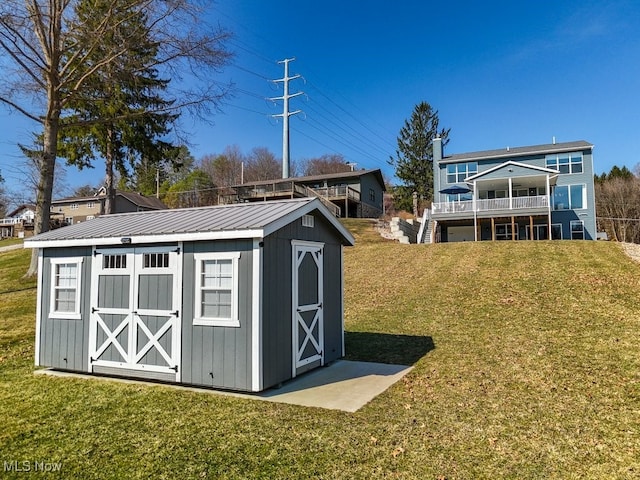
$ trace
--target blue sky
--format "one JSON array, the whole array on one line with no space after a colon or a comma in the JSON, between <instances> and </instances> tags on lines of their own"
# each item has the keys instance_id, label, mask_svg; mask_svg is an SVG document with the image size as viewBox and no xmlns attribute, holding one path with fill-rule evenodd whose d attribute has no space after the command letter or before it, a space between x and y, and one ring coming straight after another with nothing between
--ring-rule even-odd
<instances>
[{"instance_id":1,"label":"blue sky","mask_svg":"<svg viewBox=\"0 0 640 480\"><path fill-rule=\"evenodd\" d=\"M515 2L511 1L421 1L315 2L219 0L211 10L210 21L218 22L235 34L228 47L236 53L234 62L221 73L218 80L234 82L236 90L212 119L213 125L184 118L184 126L190 133L194 157L221 152L234 143L246 154L254 147L266 147L280 158L282 153L282 123L270 116L282 112L281 103L264 100L282 94L282 89L267 80L282 78L283 68L276 61L291 57L290 73L305 77L291 82L291 92L304 91L305 95L291 100L291 108L305 112L291 117L291 157L293 161L338 152L361 168L381 168L388 177L394 175L386 160L394 154L398 132L418 102L426 101L439 111L440 126L452 128L447 153L454 153L548 143L555 137L557 142L585 140L595 144L594 157L596 173L607 171L615 164L632 168L640 162L640 3L632 0ZM16 142L29 143L29 133L37 127L16 115L0 109L0 169L9 189L15 188L21 174L15 165L19 158ZM101 182L102 164L93 170L79 173L70 167L66 176L69 186Z\"/></svg>"}]
</instances>

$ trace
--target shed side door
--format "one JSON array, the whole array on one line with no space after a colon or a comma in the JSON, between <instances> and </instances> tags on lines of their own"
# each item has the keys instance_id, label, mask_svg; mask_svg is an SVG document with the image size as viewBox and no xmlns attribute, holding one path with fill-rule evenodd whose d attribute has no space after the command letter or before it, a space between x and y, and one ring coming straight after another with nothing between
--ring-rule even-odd
<instances>
[{"instance_id":1,"label":"shed side door","mask_svg":"<svg viewBox=\"0 0 640 480\"><path fill-rule=\"evenodd\" d=\"M297 241L293 240L292 244L293 256L293 288L292 292L293 306L292 310L293 324L293 349L294 353L293 370L293 377L308 369L303 367L321 366L324 362L323 294L323 244Z\"/></svg>"}]
</instances>

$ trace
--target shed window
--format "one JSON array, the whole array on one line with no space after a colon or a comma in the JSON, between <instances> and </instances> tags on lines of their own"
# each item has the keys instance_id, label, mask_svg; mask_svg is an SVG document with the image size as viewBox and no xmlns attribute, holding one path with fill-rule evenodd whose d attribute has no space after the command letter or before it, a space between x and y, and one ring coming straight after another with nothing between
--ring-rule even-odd
<instances>
[{"instance_id":1,"label":"shed window","mask_svg":"<svg viewBox=\"0 0 640 480\"><path fill-rule=\"evenodd\" d=\"M240 255L239 251L231 253L211 253L195 254L195 309L194 324L199 325L239 327L238 308L238 262Z\"/></svg>"},{"instance_id":2,"label":"shed window","mask_svg":"<svg viewBox=\"0 0 640 480\"><path fill-rule=\"evenodd\" d=\"M169 255L168 251L163 253L145 253L144 258L143 265L145 269L154 268L169 268Z\"/></svg>"},{"instance_id":3,"label":"shed window","mask_svg":"<svg viewBox=\"0 0 640 480\"><path fill-rule=\"evenodd\" d=\"M126 254L113 254L109 255L103 255L103 269L122 269L126 268L126 258L127 260Z\"/></svg>"},{"instance_id":4,"label":"shed window","mask_svg":"<svg viewBox=\"0 0 640 480\"><path fill-rule=\"evenodd\" d=\"M302 218L302 226L312 228L314 227L314 219L313 215L304 215Z\"/></svg>"},{"instance_id":5,"label":"shed window","mask_svg":"<svg viewBox=\"0 0 640 480\"><path fill-rule=\"evenodd\" d=\"M52 276L51 281L50 308L49 317L53 318L80 319L80 290L81 268L82 258L71 258L51 259L51 268Z\"/></svg>"}]
</instances>

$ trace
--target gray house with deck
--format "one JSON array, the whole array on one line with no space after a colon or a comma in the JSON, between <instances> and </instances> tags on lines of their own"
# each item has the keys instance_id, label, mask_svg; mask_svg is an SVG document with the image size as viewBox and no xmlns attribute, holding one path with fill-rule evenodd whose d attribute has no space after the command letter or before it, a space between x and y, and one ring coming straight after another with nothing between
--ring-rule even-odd
<instances>
[{"instance_id":1,"label":"gray house with deck","mask_svg":"<svg viewBox=\"0 0 640 480\"><path fill-rule=\"evenodd\" d=\"M24 242L27 248L39 248L39 267L36 330L36 365L71 371L138 378L243 391L261 391L344 356L343 297L343 247L355 244L352 236L318 199L303 199L109 215L41 234Z\"/></svg>"},{"instance_id":2,"label":"gray house with deck","mask_svg":"<svg viewBox=\"0 0 640 480\"><path fill-rule=\"evenodd\" d=\"M386 188L380 168L370 170L357 170L345 172L251 182L229 187L229 193L221 196L221 203L265 201L307 197L318 198L338 217L351 218L376 218L383 214L384 205L383 198Z\"/></svg>"},{"instance_id":3,"label":"gray house with deck","mask_svg":"<svg viewBox=\"0 0 640 480\"><path fill-rule=\"evenodd\" d=\"M596 239L596 220L593 172L593 145L585 141L578 141L483 151L449 155L444 155L441 138L433 141L434 197L425 241L468 241L493 240Z\"/></svg>"}]
</instances>

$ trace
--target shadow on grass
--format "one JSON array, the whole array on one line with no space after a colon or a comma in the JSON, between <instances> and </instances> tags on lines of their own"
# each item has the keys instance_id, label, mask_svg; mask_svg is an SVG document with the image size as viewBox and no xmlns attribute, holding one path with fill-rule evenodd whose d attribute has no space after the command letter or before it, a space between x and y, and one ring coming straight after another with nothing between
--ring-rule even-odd
<instances>
[{"instance_id":1,"label":"shadow on grass","mask_svg":"<svg viewBox=\"0 0 640 480\"><path fill-rule=\"evenodd\" d=\"M345 340L346 360L383 363L401 365L413 365L428 353L436 347L431 336L419 336L397 335L381 333L361 332L351 332L345 331Z\"/></svg>"}]
</instances>

